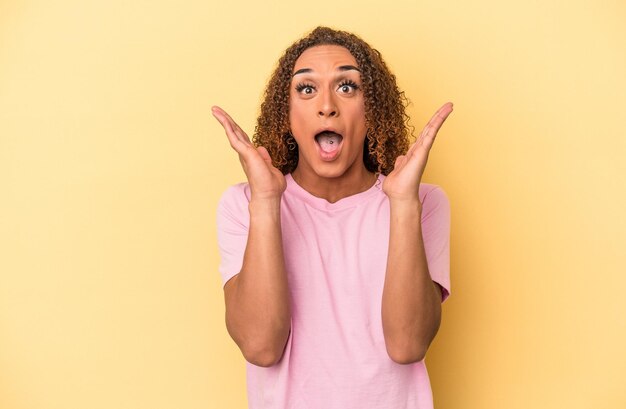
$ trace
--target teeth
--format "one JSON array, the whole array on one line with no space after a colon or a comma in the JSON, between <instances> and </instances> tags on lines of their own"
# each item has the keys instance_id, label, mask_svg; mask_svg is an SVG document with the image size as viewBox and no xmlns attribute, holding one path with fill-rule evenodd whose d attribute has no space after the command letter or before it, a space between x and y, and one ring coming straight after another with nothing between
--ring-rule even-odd
<instances>
[{"instance_id":1,"label":"teeth","mask_svg":"<svg viewBox=\"0 0 626 409\"><path fill-rule=\"evenodd\" d=\"M327 153L331 153L337 150L342 139L342 136L336 133L328 131L324 131L326 132L322 132L316 136L316 140L320 146L323 151Z\"/></svg>"}]
</instances>

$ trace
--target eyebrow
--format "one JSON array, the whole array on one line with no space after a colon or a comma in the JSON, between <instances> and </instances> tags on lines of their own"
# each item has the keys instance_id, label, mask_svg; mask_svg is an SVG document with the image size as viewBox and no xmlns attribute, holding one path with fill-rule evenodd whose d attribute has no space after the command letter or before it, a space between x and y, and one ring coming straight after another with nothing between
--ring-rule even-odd
<instances>
[{"instance_id":1,"label":"eyebrow","mask_svg":"<svg viewBox=\"0 0 626 409\"><path fill-rule=\"evenodd\" d=\"M350 65L343 65L338 67L338 70L343 72L344 71L356 70L356 71L360 72L360 71L356 66ZM291 76L293 77L300 74L309 73L313 72L313 70L309 68L303 68L298 70Z\"/></svg>"}]
</instances>

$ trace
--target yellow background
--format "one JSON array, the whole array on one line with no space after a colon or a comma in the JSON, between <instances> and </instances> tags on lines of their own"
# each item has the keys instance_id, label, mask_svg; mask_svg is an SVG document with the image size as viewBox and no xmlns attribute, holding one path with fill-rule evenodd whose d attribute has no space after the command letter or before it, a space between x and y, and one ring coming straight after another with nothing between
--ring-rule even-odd
<instances>
[{"instance_id":1,"label":"yellow background","mask_svg":"<svg viewBox=\"0 0 626 409\"><path fill-rule=\"evenodd\" d=\"M245 177L218 124L210 115L210 105L223 105L251 134L264 85L283 49L319 23L356 32L381 51L412 102L409 110L418 131L439 105L451 99L456 106L433 148L424 181L443 186L452 204L452 296L444 305L443 325L427 357L437 409L626 408L625 210L626 6L622 1L471 1L445 2L326 0L312 2L100 1L1 1L0 10L0 409L246 408L244 359L226 333L215 229L216 202L225 188Z\"/></svg>"}]
</instances>

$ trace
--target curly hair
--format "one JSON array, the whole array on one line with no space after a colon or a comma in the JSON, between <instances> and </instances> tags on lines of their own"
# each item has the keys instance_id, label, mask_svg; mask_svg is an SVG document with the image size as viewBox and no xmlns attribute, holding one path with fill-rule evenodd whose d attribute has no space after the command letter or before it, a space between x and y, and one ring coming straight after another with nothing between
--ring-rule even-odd
<instances>
[{"instance_id":1,"label":"curly hair","mask_svg":"<svg viewBox=\"0 0 626 409\"><path fill-rule=\"evenodd\" d=\"M294 172L298 163L298 147L290 131L289 116L289 90L295 62L306 49L320 45L337 45L346 48L356 60L361 74L367 132L364 144L364 164L368 170L386 175L393 170L395 160L398 156L406 153L409 145L409 117L405 111L408 101L403 92L398 88L395 77L390 71L378 51L354 34L325 27L317 27L310 33L290 46L279 60L278 64L267 85L254 133L253 142L256 146L262 145L268 150L274 166L284 174Z\"/></svg>"}]
</instances>

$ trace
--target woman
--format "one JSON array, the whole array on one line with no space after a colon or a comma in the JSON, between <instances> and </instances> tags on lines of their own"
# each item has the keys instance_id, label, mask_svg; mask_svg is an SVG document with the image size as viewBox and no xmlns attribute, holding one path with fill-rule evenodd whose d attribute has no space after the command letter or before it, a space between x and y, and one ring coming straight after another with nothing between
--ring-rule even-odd
<instances>
[{"instance_id":1,"label":"woman","mask_svg":"<svg viewBox=\"0 0 626 409\"><path fill-rule=\"evenodd\" d=\"M247 361L249 408L432 408L432 394L423 358L439 327L442 301L449 295L449 204L442 188L421 182L428 155L439 128L453 109L450 102L440 108L410 148L404 97L379 53L355 35L320 26L286 50L268 84L255 131L254 144L225 111L213 106L213 114L223 127L232 147L237 153L249 182L230 187L221 199L218 212L218 238L222 260L220 266L225 292L227 329Z\"/></svg>"}]
</instances>

